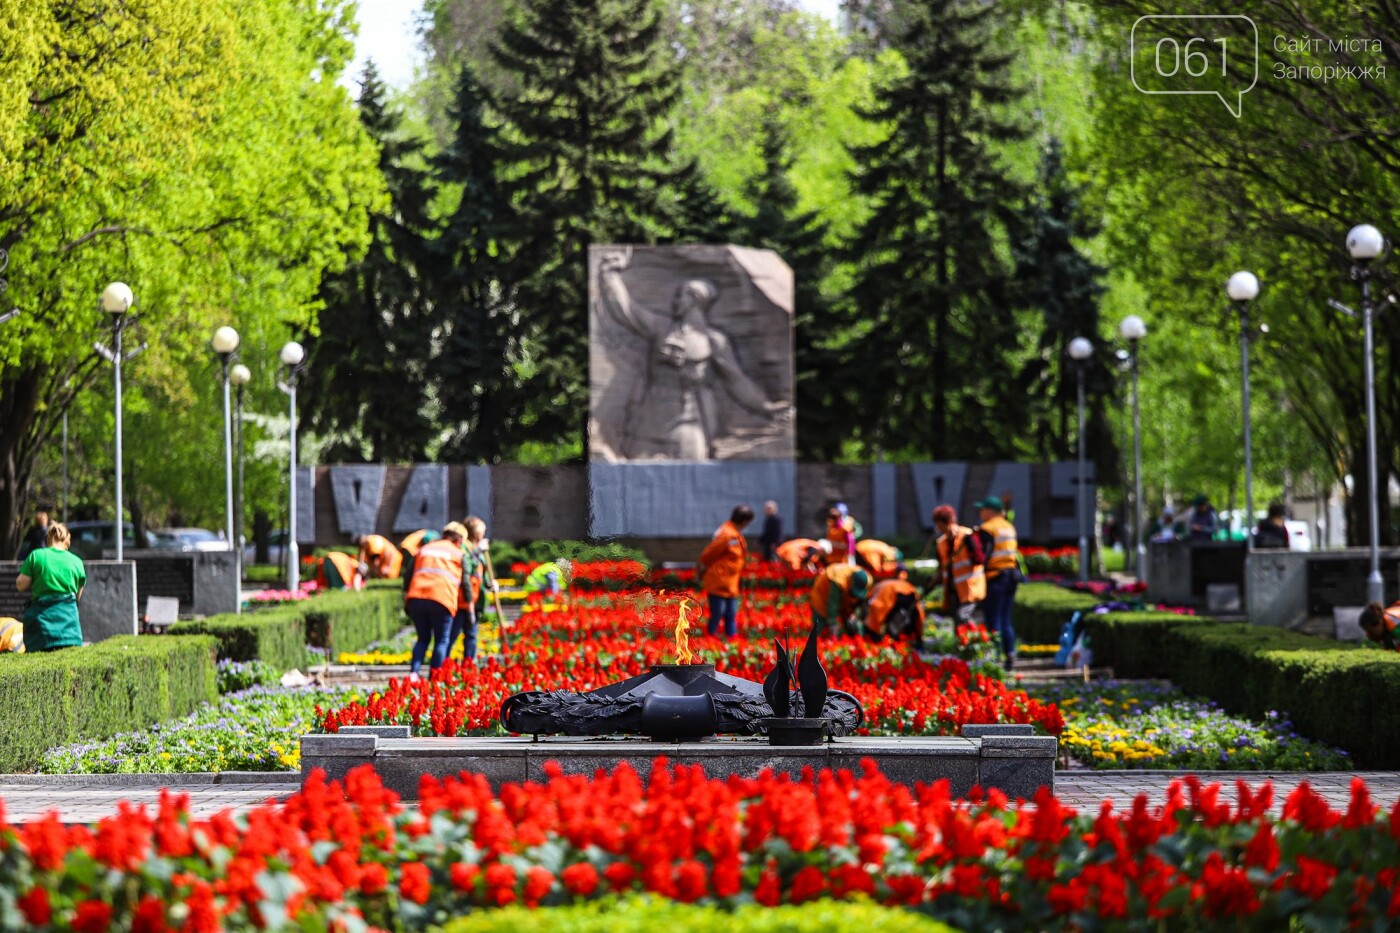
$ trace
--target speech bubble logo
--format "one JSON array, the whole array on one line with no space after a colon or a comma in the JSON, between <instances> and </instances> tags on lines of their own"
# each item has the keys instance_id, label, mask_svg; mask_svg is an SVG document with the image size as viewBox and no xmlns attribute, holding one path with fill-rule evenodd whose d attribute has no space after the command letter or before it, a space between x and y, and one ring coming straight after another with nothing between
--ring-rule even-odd
<instances>
[{"instance_id":1,"label":"speech bubble logo","mask_svg":"<svg viewBox=\"0 0 1400 933\"><path fill-rule=\"evenodd\" d=\"M1156 14L1140 16L1133 25L1130 37L1130 74L1134 87L1143 94L1205 95L1218 97L1232 115L1238 119L1242 114L1243 99L1258 83L1258 27L1250 17L1239 14L1215 14L1181 15ZM1250 75L1249 85L1236 92L1230 81L1242 79L1246 73ZM1239 63L1242 55L1248 58L1247 70L1230 72L1231 62ZM1247 32L1241 24L1248 24Z\"/></svg>"}]
</instances>

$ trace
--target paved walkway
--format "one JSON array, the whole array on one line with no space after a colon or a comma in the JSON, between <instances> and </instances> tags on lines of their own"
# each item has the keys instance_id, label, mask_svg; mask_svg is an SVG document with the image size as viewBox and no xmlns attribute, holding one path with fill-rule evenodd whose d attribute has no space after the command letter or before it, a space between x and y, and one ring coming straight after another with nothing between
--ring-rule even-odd
<instances>
[{"instance_id":1,"label":"paved walkway","mask_svg":"<svg viewBox=\"0 0 1400 933\"><path fill-rule=\"evenodd\" d=\"M17 824L56 810L66 822L90 822L115 813L118 800L155 805L161 792L157 785L82 784L66 783L0 784L0 796L7 821ZM1290 791L1305 779L1337 809L1344 809L1350 798L1350 781L1355 775L1366 779L1374 801L1388 810L1400 799L1400 772L1328 772L1322 773L1208 772L1199 774L1204 783L1221 782L1223 799L1235 801L1235 779L1242 779L1253 786L1271 779L1275 787L1274 803L1277 811ZM1134 772L1073 771L1057 773L1056 788L1060 800L1085 812L1096 813L1102 800L1111 799L1118 808L1128 809L1138 793L1146 793L1154 806L1163 803L1168 784L1183 772ZM203 817L228 808L243 810L273 797L282 798L298 789L296 783L245 783L172 785L172 791L189 794L192 813Z\"/></svg>"}]
</instances>

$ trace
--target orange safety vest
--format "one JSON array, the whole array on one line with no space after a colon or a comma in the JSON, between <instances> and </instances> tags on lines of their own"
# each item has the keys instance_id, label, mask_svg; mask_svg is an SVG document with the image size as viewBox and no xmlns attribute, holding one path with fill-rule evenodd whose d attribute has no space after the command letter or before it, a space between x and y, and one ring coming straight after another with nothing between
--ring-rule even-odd
<instances>
[{"instance_id":1,"label":"orange safety vest","mask_svg":"<svg viewBox=\"0 0 1400 933\"><path fill-rule=\"evenodd\" d=\"M1018 567L1018 545L1015 527L1002 516L995 516L979 525L980 529L992 537L991 550L987 553L986 574L988 578L994 578L1003 571Z\"/></svg>"},{"instance_id":2,"label":"orange safety vest","mask_svg":"<svg viewBox=\"0 0 1400 933\"><path fill-rule=\"evenodd\" d=\"M428 529L421 529L411 533L402 540L399 545L400 550L411 557L416 555L418 549L422 542L423 537L428 533Z\"/></svg>"},{"instance_id":3,"label":"orange safety vest","mask_svg":"<svg viewBox=\"0 0 1400 933\"><path fill-rule=\"evenodd\" d=\"M893 572L894 568L898 561L900 551L882 541L866 538L857 542L856 549L858 555L875 573Z\"/></svg>"},{"instance_id":4,"label":"orange safety vest","mask_svg":"<svg viewBox=\"0 0 1400 933\"><path fill-rule=\"evenodd\" d=\"M820 616L826 617L830 600L839 594L840 604L838 612L840 620L848 619L855 609L856 601L850 591L850 582L855 573L862 572L862 568L849 564L835 564L827 567L816 577L809 593L809 605Z\"/></svg>"},{"instance_id":5,"label":"orange safety vest","mask_svg":"<svg viewBox=\"0 0 1400 933\"><path fill-rule=\"evenodd\" d=\"M416 557L415 571L405 594L406 599L428 599L439 603L451 613L457 611L463 579L463 553L460 545L444 540L438 540L421 547Z\"/></svg>"},{"instance_id":6,"label":"orange safety vest","mask_svg":"<svg viewBox=\"0 0 1400 933\"><path fill-rule=\"evenodd\" d=\"M832 548L830 553L824 555L824 561L829 566L845 563L849 563L850 556L849 549L849 531L840 523L829 523L825 539L831 542Z\"/></svg>"},{"instance_id":7,"label":"orange safety vest","mask_svg":"<svg viewBox=\"0 0 1400 933\"><path fill-rule=\"evenodd\" d=\"M726 521L718 528L709 544L699 557L699 562L703 567L702 588L707 594L729 598L739 596L741 573L747 556L747 544L741 532L731 521Z\"/></svg>"},{"instance_id":8,"label":"orange safety vest","mask_svg":"<svg viewBox=\"0 0 1400 933\"><path fill-rule=\"evenodd\" d=\"M818 552L817 559L821 556L818 542L812 539L798 538L782 543L777 547L776 552L780 561L787 564L793 570L799 570L809 564L808 554L814 550Z\"/></svg>"},{"instance_id":9,"label":"orange safety vest","mask_svg":"<svg viewBox=\"0 0 1400 933\"><path fill-rule=\"evenodd\" d=\"M361 578L358 563L355 557L338 551L332 551L324 557L317 571L317 581L320 586L328 588L332 586L329 576L326 572L325 566L328 562L334 567L340 578L340 587L354 589L359 588Z\"/></svg>"},{"instance_id":10,"label":"orange safety vest","mask_svg":"<svg viewBox=\"0 0 1400 933\"><path fill-rule=\"evenodd\" d=\"M915 605L921 629L925 616L923 608L917 599L918 589L906 580L890 579L877 583L872 589L869 600L869 610L866 623L867 628L874 633L882 635L885 631L885 622L900 596L911 595L916 598Z\"/></svg>"},{"instance_id":11,"label":"orange safety vest","mask_svg":"<svg viewBox=\"0 0 1400 933\"><path fill-rule=\"evenodd\" d=\"M950 568L953 585L959 605L968 605L983 601L986 596L986 578L983 567L972 562L972 553L969 543L973 530L959 525L953 525L946 534L939 537L937 547L940 564L943 568ZM949 557L950 539L956 542L956 551Z\"/></svg>"},{"instance_id":12,"label":"orange safety vest","mask_svg":"<svg viewBox=\"0 0 1400 933\"><path fill-rule=\"evenodd\" d=\"M367 564L371 562L365 558L372 558L379 577L385 579L398 579L402 570L403 555L393 543L381 535L374 534L367 536L361 548L362 559Z\"/></svg>"}]
</instances>

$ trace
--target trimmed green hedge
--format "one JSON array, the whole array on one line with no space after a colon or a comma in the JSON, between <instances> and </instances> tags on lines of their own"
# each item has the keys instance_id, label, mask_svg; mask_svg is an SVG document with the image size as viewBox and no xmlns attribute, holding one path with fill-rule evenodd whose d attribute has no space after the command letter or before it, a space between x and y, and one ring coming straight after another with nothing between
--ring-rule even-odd
<instances>
[{"instance_id":1,"label":"trimmed green hedge","mask_svg":"<svg viewBox=\"0 0 1400 933\"><path fill-rule=\"evenodd\" d=\"M1214 618L1157 612L1126 612L1090 616L1086 623L1095 663L1112 667L1116 676L1137 678L1156 677L1169 679L1191 694L1212 699L1228 710L1260 719L1272 711L1286 712L1299 733L1347 751L1361 768L1400 768L1400 653L1383 651L1363 643L1345 643L1266 626L1218 623ZM1075 609L1071 599L1084 595L1042 584L1029 584L1018 592L1015 624L1027 642L1037 641L1022 628L1022 618L1042 620L1031 624L1044 624L1058 615L1055 632Z\"/></svg>"},{"instance_id":2,"label":"trimmed green hedge","mask_svg":"<svg viewBox=\"0 0 1400 933\"><path fill-rule=\"evenodd\" d=\"M371 643L392 638L405 624L403 609L403 590L401 581L375 581L363 592L341 591L322 594L302 604L306 641L311 645L336 651L360 651Z\"/></svg>"},{"instance_id":3,"label":"trimmed green hedge","mask_svg":"<svg viewBox=\"0 0 1400 933\"><path fill-rule=\"evenodd\" d=\"M1178 627L1167 635L1171 679L1186 691L1210 697L1229 710L1260 718L1270 711L1286 711L1299 733L1348 751L1360 767L1394 769L1400 764L1400 653L1382 651L1368 645L1337 642L1280 629L1242 624L1220 624L1212 626Z\"/></svg>"},{"instance_id":4,"label":"trimmed green hedge","mask_svg":"<svg viewBox=\"0 0 1400 933\"><path fill-rule=\"evenodd\" d=\"M1159 678L1172 676L1168 660L1168 634L1180 627L1214 626L1218 623L1211 618L1154 611L1109 613L1089 616L1085 622L1094 665L1111 667L1117 678Z\"/></svg>"},{"instance_id":5,"label":"trimmed green hedge","mask_svg":"<svg viewBox=\"0 0 1400 933\"><path fill-rule=\"evenodd\" d=\"M213 636L218 641L218 658L243 662L261 660L280 671L305 667L306 641L302 609L294 603L241 614L223 614L200 620L178 622L171 627L171 633L179 635L199 634Z\"/></svg>"},{"instance_id":6,"label":"trimmed green hedge","mask_svg":"<svg viewBox=\"0 0 1400 933\"><path fill-rule=\"evenodd\" d=\"M826 933L844 930L859 930L865 933L953 933L953 928L910 911L867 904L820 901L769 908L751 904L729 911L656 899L634 898L619 902L605 901L535 910L519 907L476 911L446 924L442 933L534 933L543 929L555 933L655 933L662 930L672 933L728 933L737 929L751 933Z\"/></svg>"},{"instance_id":7,"label":"trimmed green hedge","mask_svg":"<svg viewBox=\"0 0 1400 933\"><path fill-rule=\"evenodd\" d=\"M36 766L43 752L58 745L99 739L187 714L217 698L214 640L206 637L121 636L87 647L20 655L0 654L0 771L30 770Z\"/></svg>"},{"instance_id":8,"label":"trimmed green hedge","mask_svg":"<svg viewBox=\"0 0 1400 933\"><path fill-rule=\"evenodd\" d=\"M375 582L365 591L341 591L324 593L307 600L236 614L223 614L205 619L177 623L171 630L177 634L205 634L214 636L219 642L218 658L240 661L261 660L279 670L300 669L306 665L305 644L327 648L329 639L335 651L358 651L375 641L391 638L402 626L402 585L397 581Z\"/></svg>"},{"instance_id":9,"label":"trimmed green hedge","mask_svg":"<svg viewBox=\"0 0 1400 933\"><path fill-rule=\"evenodd\" d=\"M1075 611L1085 611L1093 608L1100 601L1091 594L1077 592L1049 583L1026 583L1018 587L1013 614L1013 623L1019 640L1029 644L1047 644L1058 643L1061 629Z\"/></svg>"}]
</instances>

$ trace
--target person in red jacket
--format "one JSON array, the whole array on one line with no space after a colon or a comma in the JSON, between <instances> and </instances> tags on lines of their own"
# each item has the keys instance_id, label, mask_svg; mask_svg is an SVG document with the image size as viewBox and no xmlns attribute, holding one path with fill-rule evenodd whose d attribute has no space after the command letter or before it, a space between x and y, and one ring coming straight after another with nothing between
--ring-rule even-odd
<instances>
[{"instance_id":1,"label":"person in red jacket","mask_svg":"<svg viewBox=\"0 0 1400 933\"><path fill-rule=\"evenodd\" d=\"M722 621L726 637L734 637L737 633L737 611L741 575L747 554L747 545L742 532L753 520L754 512L748 505L735 506L729 520L722 524L700 556L698 561L702 576L702 587L708 598L710 617L707 630L710 635L717 634Z\"/></svg>"}]
</instances>

